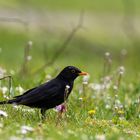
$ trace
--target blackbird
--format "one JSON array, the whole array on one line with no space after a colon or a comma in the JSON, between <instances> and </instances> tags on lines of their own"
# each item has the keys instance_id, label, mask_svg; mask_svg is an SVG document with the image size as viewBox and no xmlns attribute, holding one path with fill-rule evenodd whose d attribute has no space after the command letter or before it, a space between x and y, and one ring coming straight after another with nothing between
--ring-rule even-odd
<instances>
[{"instance_id":1,"label":"blackbird","mask_svg":"<svg viewBox=\"0 0 140 140\"><path fill-rule=\"evenodd\" d=\"M73 66L67 66L53 79L41 85L28 90L24 93L22 95L16 96L13 99L5 101L1 101L0 104L8 104L25 105L30 107L39 108L41 109L41 112L43 118L45 115L46 110L53 108L63 103L68 97L73 88L74 81L78 76L83 75L87 75L87 73L85 72L83 72L79 69Z\"/></svg>"}]
</instances>

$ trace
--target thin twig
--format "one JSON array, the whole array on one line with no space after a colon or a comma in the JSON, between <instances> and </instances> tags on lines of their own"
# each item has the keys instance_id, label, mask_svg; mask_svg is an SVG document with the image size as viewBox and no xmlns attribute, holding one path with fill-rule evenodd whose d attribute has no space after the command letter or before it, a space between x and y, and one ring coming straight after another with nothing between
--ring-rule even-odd
<instances>
[{"instance_id":1,"label":"thin twig","mask_svg":"<svg viewBox=\"0 0 140 140\"><path fill-rule=\"evenodd\" d=\"M8 77L8 81L9 93L9 97L11 94L12 81L13 79L11 75L6 75L8 76L5 76L1 78L0 79L0 80L7 79Z\"/></svg>"},{"instance_id":2,"label":"thin twig","mask_svg":"<svg viewBox=\"0 0 140 140\"><path fill-rule=\"evenodd\" d=\"M37 70L32 74L34 74L38 73L47 67L48 67L54 64L57 59L64 51L67 47L70 42L76 33L81 27L82 29L83 19L83 12L81 12L80 17L78 23L74 29L73 27L73 29L66 39L64 41L60 47L54 54L50 61L48 62L47 62Z\"/></svg>"},{"instance_id":3,"label":"thin twig","mask_svg":"<svg viewBox=\"0 0 140 140\"><path fill-rule=\"evenodd\" d=\"M20 71L20 74L27 74L28 73L28 69L27 65L29 61L29 55L30 57L29 53L30 55L30 50L32 46L32 41L29 41L27 45L25 46L24 51L24 59L23 64Z\"/></svg>"}]
</instances>

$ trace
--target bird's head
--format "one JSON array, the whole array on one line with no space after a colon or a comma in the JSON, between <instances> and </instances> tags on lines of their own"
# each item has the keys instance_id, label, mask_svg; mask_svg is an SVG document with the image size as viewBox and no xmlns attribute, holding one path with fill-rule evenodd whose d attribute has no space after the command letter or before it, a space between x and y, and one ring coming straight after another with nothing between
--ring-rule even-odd
<instances>
[{"instance_id":1,"label":"bird's head","mask_svg":"<svg viewBox=\"0 0 140 140\"><path fill-rule=\"evenodd\" d=\"M58 76L59 77L61 77L67 80L67 81L71 81L75 80L78 76L83 75L83 76L89 74L85 72L83 72L79 69L73 66L68 66L66 67L62 70Z\"/></svg>"}]
</instances>

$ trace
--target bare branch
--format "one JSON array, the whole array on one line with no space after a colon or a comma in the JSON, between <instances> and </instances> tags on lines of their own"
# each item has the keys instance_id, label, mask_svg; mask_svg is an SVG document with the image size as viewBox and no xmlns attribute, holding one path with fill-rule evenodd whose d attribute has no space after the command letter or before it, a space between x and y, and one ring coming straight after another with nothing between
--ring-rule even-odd
<instances>
[{"instance_id":1,"label":"bare branch","mask_svg":"<svg viewBox=\"0 0 140 140\"><path fill-rule=\"evenodd\" d=\"M33 73L34 74L38 73L47 67L48 67L54 64L57 59L64 51L68 46L68 45L76 33L81 27L82 29L83 21L83 14L85 13L81 12L78 23L76 26L77 27L74 27L70 34L68 36L64 41L60 47L54 54L50 61L46 63Z\"/></svg>"},{"instance_id":2,"label":"bare branch","mask_svg":"<svg viewBox=\"0 0 140 140\"><path fill-rule=\"evenodd\" d=\"M13 17L0 17L0 22L13 22L23 24L25 26L29 25L27 24L29 23L19 18Z\"/></svg>"}]
</instances>

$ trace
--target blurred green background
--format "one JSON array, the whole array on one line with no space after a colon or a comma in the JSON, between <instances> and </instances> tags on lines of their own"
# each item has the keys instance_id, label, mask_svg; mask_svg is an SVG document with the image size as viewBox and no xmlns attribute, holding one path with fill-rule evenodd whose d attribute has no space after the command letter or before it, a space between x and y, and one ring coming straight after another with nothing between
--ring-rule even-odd
<instances>
[{"instance_id":1,"label":"blurred green background","mask_svg":"<svg viewBox=\"0 0 140 140\"><path fill-rule=\"evenodd\" d=\"M52 110L48 111L46 122L42 123L39 116L39 110L33 112L22 106L19 110L9 105L0 106L0 110L4 110L8 113L8 117L3 118L0 114L0 135L0 139L6 139L10 140L21 139L42 139L53 140L57 139L85 140L100 139L121 140L125 139L134 140L140 139L140 103L140 63L139 65L140 56L140 0L53 0L0 0L0 78L6 75L12 75L13 79L11 83L12 86L10 94L12 96L21 94L22 90L26 90L36 86L57 75L64 66L73 65L79 67L80 69L89 73L91 77L86 85L81 76L76 80L73 92L68 103L68 110L63 118L57 126L57 122L59 118L59 113ZM10 80L0 80L0 100L7 99L8 91L10 84ZM20 129L23 125L27 125L31 126L35 129L33 133L21 134ZM90 110L94 112L92 117L88 113ZM115 108L117 103L118 110ZM96 135L102 136L97 138Z\"/></svg>"},{"instance_id":2,"label":"blurred green background","mask_svg":"<svg viewBox=\"0 0 140 140\"><path fill-rule=\"evenodd\" d=\"M112 70L122 65L126 66L126 73L129 78L135 79L139 72L140 67L139 62L140 43L139 39L140 31L140 0L119 0L115 1L109 0L104 1L100 0L58 0L39 0L41 1L33 0L12 0L8 1L0 0L0 49L1 47L0 56L0 66L6 68L18 71L22 66L24 59L24 50L30 40L33 44L29 53L32 57L32 58L28 65L29 69L31 73L41 67L45 63L50 61L54 55L61 47L63 43L68 37L77 25L82 14L82 20L81 22L82 26L76 33L69 42L67 47L61 53L53 65L55 68L61 68L67 65L75 65L90 72L91 76L97 77L103 72L104 59L104 55L106 52L110 52L112 61Z\"/></svg>"}]
</instances>

